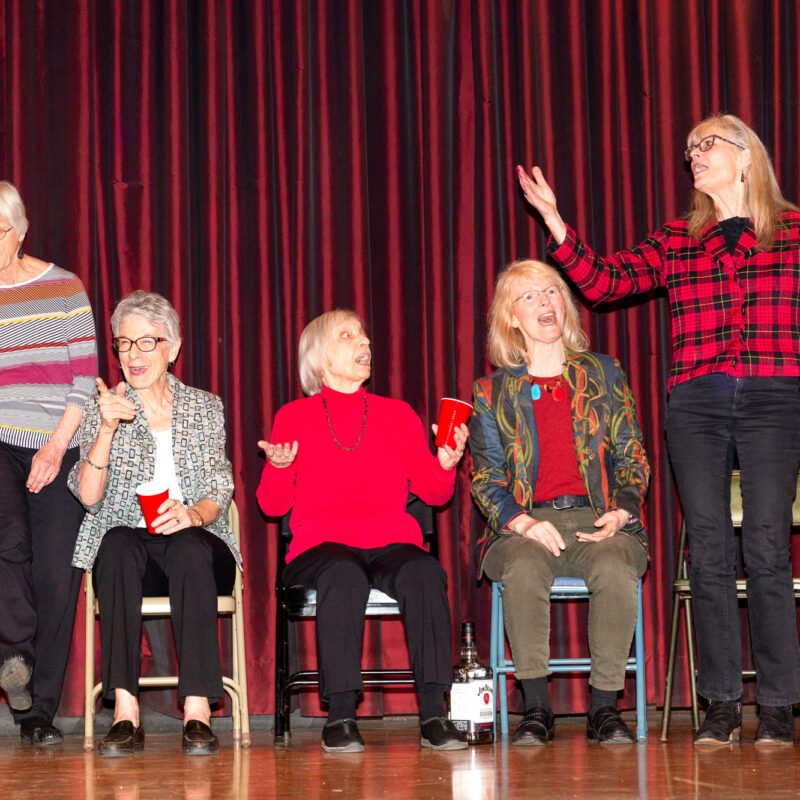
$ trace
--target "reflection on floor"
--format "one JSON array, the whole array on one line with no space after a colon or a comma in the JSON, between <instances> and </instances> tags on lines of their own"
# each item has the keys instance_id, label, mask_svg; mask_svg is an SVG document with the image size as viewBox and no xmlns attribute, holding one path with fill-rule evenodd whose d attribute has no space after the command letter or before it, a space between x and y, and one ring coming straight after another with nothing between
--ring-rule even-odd
<instances>
[{"instance_id":1,"label":"reflection on floor","mask_svg":"<svg viewBox=\"0 0 800 800\"><path fill-rule=\"evenodd\" d=\"M757 720L746 719L742 743L713 750L695 750L691 743L691 728L685 717L678 717L665 744L658 739L658 719L650 719L650 741L630 747L588 745L580 718L559 720L554 744L537 748L514 748L504 741L463 751L439 753L420 749L417 728L400 719L394 727L386 720L378 725L362 724L362 733L367 746L365 753L334 756L320 750L318 729L296 730L289 747L274 748L270 731L255 731L252 749L232 748L230 731L219 734L224 748L217 757L187 758L181 754L179 733L148 735L144 752L129 759L108 760L82 750L82 737L71 734L60 747L38 751L10 736L0 738L0 798L35 797L117 800L217 800L221 798L344 798L390 798L396 800L443 798L450 800L504 800L508 798L704 798L784 798L800 796L800 763L796 747L757 748L751 743Z\"/></svg>"}]
</instances>

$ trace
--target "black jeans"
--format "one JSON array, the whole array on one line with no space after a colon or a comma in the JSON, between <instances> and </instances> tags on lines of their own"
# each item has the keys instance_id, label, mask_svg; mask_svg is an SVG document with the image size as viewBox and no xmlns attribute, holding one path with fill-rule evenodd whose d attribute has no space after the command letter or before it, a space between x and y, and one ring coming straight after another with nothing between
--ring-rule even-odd
<instances>
[{"instance_id":1,"label":"black jeans","mask_svg":"<svg viewBox=\"0 0 800 800\"><path fill-rule=\"evenodd\" d=\"M187 695L205 697L212 703L222 700L223 689L217 625L217 595L232 591L236 566L231 552L221 539L201 528L188 528L171 535L150 535L145 528L115 527L103 536L93 572L100 613L102 649L102 676L104 696L113 699L114 689L121 688L138 697L139 689L142 597L168 594L179 665L178 695L181 703Z\"/></svg>"},{"instance_id":2,"label":"black jeans","mask_svg":"<svg viewBox=\"0 0 800 800\"><path fill-rule=\"evenodd\" d=\"M300 585L317 590L316 629L321 698L326 701L332 693L362 690L361 663L365 610L370 589L374 587L397 599L403 617L412 670L418 692L425 684L451 685L452 677L451 621L446 591L446 573L434 557L416 545L400 543L372 549L361 549L334 543L324 543L301 553L284 568L283 579L286 586Z\"/></svg>"},{"instance_id":3,"label":"black jeans","mask_svg":"<svg viewBox=\"0 0 800 800\"><path fill-rule=\"evenodd\" d=\"M757 679L757 703L780 706L800 701L800 653L790 557L791 509L800 461L800 379L773 377L736 378L714 373L679 384L671 392L668 409L667 432L670 456L675 472L687 526L690 561L689 569L698 649L698 693L711 700L734 700L742 695L741 660L742 645L739 607L736 594L737 550L730 514L730 481L735 455L739 461L743 505L742 548L747 582L749 626Z\"/></svg>"},{"instance_id":4,"label":"black jeans","mask_svg":"<svg viewBox=\"0 0 800 800\"><path fill-rule=\"evenodd\" d=\"M36 450L0 443L0 661L9 654L20 653L33 664L32 696L33 702L30 710L13 713L16 723L39 717L51 722L58 708L71 642L74 619L82 572L70 565L79 527L84 515L84 509L67 488L67 475L78 456L78 447L67 449L58 476L37 494L30 493L25 486Z\"/></svg>"}]
</instances>

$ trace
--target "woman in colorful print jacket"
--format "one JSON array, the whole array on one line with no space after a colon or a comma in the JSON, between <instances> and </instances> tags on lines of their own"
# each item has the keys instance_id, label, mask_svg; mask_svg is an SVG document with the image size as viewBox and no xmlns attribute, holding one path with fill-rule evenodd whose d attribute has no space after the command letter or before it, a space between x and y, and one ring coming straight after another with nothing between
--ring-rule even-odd
<instances>
[{"instance_id":1,"label":"woman in colorful print jacket","mask_svg":"<svg viewBox=\"0 0 800 800\"><path fill-rule=\"evenodd\" d=\"M481 568L491 580L503 580L505 624L525 703L525 716L511 738L514 745L542 745L553 739L554 723L547 684L550 622L549 591L555 576L583 577L590 589L589 640L592 658L587 736L593 742L631 744L634 737L616 710L618 692L623 688L626 664L637 615L637 584L647 565L646 540L640 518L649 472L631 392L619 363L609 356L588 352L574 301L560 274L543 263L528 260L515 262L499 276L490 315L489 354L498 371L474 383L474 412L470 425L473 464L472 495L489 522L487 533L480 543Z\"/></svg>"}]
</instances>

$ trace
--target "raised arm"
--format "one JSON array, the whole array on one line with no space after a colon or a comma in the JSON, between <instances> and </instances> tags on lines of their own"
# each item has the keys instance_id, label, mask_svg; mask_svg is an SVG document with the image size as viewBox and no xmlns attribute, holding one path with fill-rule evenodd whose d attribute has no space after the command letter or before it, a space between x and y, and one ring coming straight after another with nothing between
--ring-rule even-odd
<instances>
[{"instance_id":1,"label":"raised arm","mask_svg":"<svg viewBox=\"0 0 800 800\"><path fill-rule=\"evenodd\" d=\"M548 252L560 265L586 298L596 303L606 302L649 291L665 284L663 272L669 249L668 234L663 228L656 231L635 248L624 250L604 258L593 251L564 221L557 210L555 194L544 178L540 168L533 167L529 175L518 165L517 173L525 198L541 215L552 235L548 245Z\"/></svg>"},{"instance_id":2,"label":"raised arm","mask_svg":"<svg viewBox=\"0 0 800 800\"><path fill-rule=\"evenodd\" d=\"M126 382L119 382L113 393L99 376L96 380L98 395L90 401L86 408L80 429L80 441L81 459L74 467L75 478L71 482L71 487L81 501L87 508L96 506L103 499L107 480L110 456L113 439L121 421L130 421L134 419L137 407L125 396Z\"/></svg>"}]
</instances>

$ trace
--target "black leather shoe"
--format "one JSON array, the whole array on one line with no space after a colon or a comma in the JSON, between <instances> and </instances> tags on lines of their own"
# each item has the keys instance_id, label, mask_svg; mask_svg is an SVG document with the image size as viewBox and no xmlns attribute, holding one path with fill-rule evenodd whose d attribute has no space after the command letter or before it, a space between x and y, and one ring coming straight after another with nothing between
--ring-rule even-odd
<instances>
[{"instance_id":1,"label":"black leather shoe","mask_svg":"<svg viewBox=\"0 0 800 800\"><path fill-rule=\"evenodd\" d=\"M123 720L112 725L108 733L98 746L98 752L101 757L113 758L130 756L144 747L144 733L142 725L135 727L131 721Z\"/></svg>"},{"instance_id":2,"label":"black leather shoe","mask_svg":"<svg viewBox=\"0 0 800 800\"><path fill-rule=\"evenodd\" d=\"M587 739L591 742L606 744L633 744L634 736L615 708L609 706L598 709L595 713L589 716L587 720Z\"/></svg>"},{"instance_id":3,"label":"black leather shoe","mask_svg":"<svg viewBox=\"0 0 800 800\"><path fill-rule=\"evenodd\" d=\"M59 744L63 741L63 735L61 731L45 719L36 717L31 717L20 722L20 735L23 740L27 740L33 745L39 747L44 747Z\"/></svg>"},{"instance_id":4,"label":"black leather shoe","mask_svg":"<svg viewBox=\"0 0 800 800\"><path fill-rule=\"evenodd\" d=\"M421 723L421 736L420 743L422 747L437 750L456 750L465 749L469 746L464 732L458 730L452 722L443 717L437 716L428 719Z\"/></svg>"},{"instance_id":5,"label":"black leather shoe","mask_svg":"<svg viewBox=\"0 0 800 800\"><path fill-rule=\"evenodd\" d=\"M704 721L694 736L694 746L717 746L739 741L742 717L741 710L741 701L710 701Z\"/></svg>"},{"instance_id":6,"label":"black leather shoe","mask_svg":"<svg viewBox=\"0 0 800 800\"><path fill-rule=\"evenodd\" d=\"M755 745L781 745L794 744L794 722L792 706L772 706L760 705L759 710L759 724L755 737Z\"/></svg>"},{"instance_id":7,"label":"black leather shoe","mask_svg":"<svg viewBox=\"0 0 800 800\"><path fill-rule=\"evenodd\" d=\"M219 742L209 726L199 720L189 720L184 727L182 741L183 754L193 756L204 756L217 754L219 750Z\"/></svg>"},{"instance_id":8,"label":"black leather shoe","mask_svg":"<svg viewBox=\"0 0 800 800\"><path fill-rule=\"evenodd\" d=\"M25 711L31 708L32 702L31 696L28 686L32 673L31 666L23 656L19 654L8 655L0 666L0 686L6 693L10 707L17 711Z\"/></svg>"},{"instance_id":9,"label":"black leather shoe","mask_svg":"<svg viewBox=\"0 0 800 800\"><path fill-rule=\"evenodd\" d=\"M548 710L542 707L536 707L528 710L512 735L511 740L512 745L523 746L531 746L544 745L553 740L555 719L554 715Z\"/></svg>"},{"instance_id":10,"label":"black leather shoe","mask_svg":"<svg viewBox=\"0 0 800 800\"><path fill-rule=\"evenodd\" d=\"M359 731L355 720L350 717L326 723L323 729L322 736L322 749L327 752L336 753L351 753L364 751L364 743Z\"/></svg>"}]
</instances>

